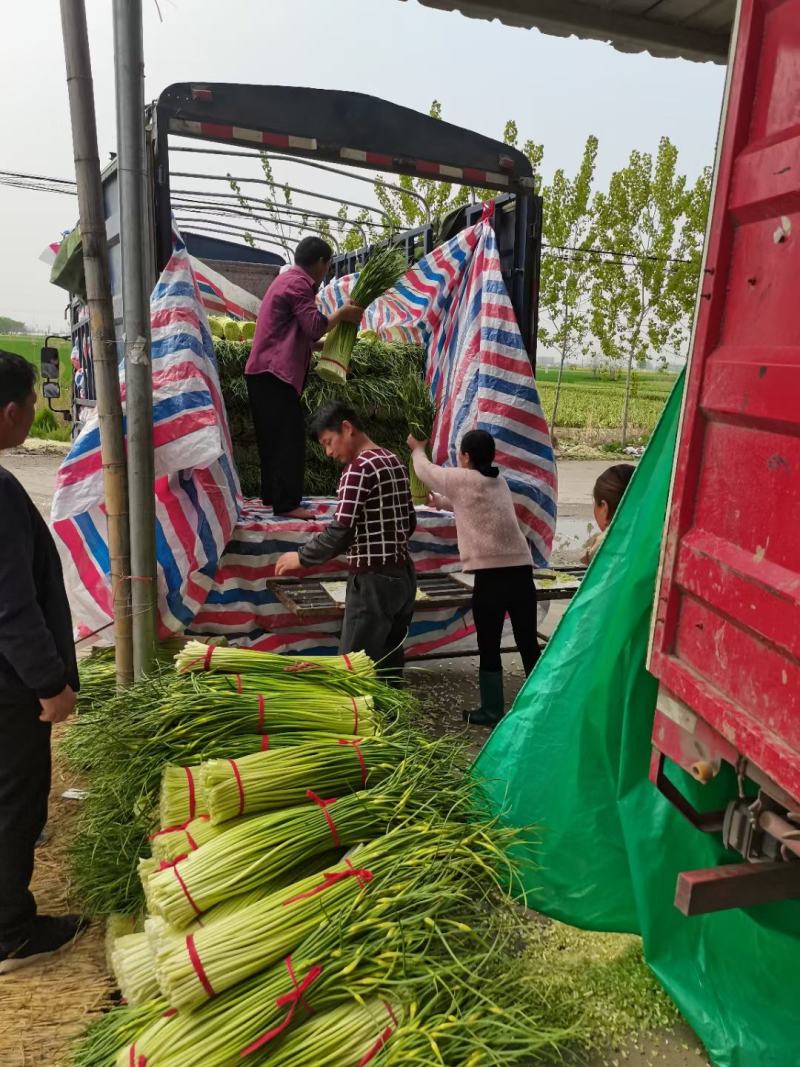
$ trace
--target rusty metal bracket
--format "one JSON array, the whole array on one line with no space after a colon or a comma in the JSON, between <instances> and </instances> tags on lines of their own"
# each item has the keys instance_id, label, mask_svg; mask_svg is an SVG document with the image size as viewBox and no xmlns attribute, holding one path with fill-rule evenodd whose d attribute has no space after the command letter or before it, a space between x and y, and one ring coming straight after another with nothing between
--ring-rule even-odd
<instances>
[{"instance_id":1,"label":"rusty metal bracket","mask_svg":"<svg viewBox=\"0 0 800 1067\"><path fill-rule=\"evenodd\" d=\"M682 873L678 875L674 905L687 917L735 908L744 908L800 897L800 862L769 862L733 864Z\"/></svg>"},{"instance_id":2,"label":"rusty metal bracket","mask_svg":"<svg viewBox=\"0 0 800 1067\"><path fill-rule=\"evenodd\" d=\"M665 755L654 748L652 755L650 777L652 782L663 796L697 829L709 833L717 833L722 831L724 822L725 810L704 813L697 811L666 776L664 772Z\"/></svg>"}]
</instances>

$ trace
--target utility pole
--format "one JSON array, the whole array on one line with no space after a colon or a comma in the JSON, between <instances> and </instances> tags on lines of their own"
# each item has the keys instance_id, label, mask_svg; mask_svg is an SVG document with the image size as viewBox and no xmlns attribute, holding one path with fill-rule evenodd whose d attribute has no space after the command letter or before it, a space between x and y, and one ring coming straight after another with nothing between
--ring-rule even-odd
<instances>
[{"instance_id":1,"label":"utility pole","mask_svg":"<svg viewBox=\"0 0 800 1067\"><path fill-rule=\"evenodd\" d=\"M127 481L118 367L108 261L106 230L98 150L91 64L84 0L60 0L80 221L80 226L95 376L108 535L117 684L120 688L130 685L133 679L130 589L130 560Z\"/></svg>"},{"instance_id":2,"label":"utility pole","mask_svg":"<svg viewBox=\"0 0 800 1067\"><path fill-rule=\"evenodd\" d=\"M147 194L148 174L145 143L143 29L141 0L113 0L115 74L117 107L117 157L120 211L120 232L124 329L132 590L134 672L137 679L151 670L155 659L156 639L156 604L155 487L153 433L152 372L150 345L150 293L146 233L149 217Z\"/></svg>"}]
</instances>

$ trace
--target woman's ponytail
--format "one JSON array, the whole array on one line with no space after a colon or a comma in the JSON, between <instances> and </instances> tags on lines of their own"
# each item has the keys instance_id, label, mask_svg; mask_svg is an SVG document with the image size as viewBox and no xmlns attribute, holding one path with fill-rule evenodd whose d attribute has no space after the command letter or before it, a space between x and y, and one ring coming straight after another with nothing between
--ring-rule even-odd
<instances>
[{"instance_id":1,"label":"woman's ponytail","mask_svg":"<svg viewBox=\"0 0 800 1067\"><path fill-rule=\"evenodd\" d=\"M460 444L460 451L469 457L471 467L486 477L495 478L499 475L499 468L493 464L495 456L495 443L493 437L488 432L481 430L474 430L466 433L463 437Z\"/></svg>"}]
</instances>

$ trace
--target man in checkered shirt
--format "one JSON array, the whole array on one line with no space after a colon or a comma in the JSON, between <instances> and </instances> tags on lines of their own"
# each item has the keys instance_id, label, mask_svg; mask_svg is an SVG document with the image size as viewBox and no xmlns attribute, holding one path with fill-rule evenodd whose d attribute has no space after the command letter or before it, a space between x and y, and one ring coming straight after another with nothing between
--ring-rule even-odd
<instances>
[{"instance_id":1,"label":"man in checkered shirt","mask_svg":"<svg viewBox=\"0 0 800 1067\"><path fill-rule=\"evenodd\" d=\"M363 430L359 416L346 405L336 402L323 407L313 419L311 431L330 457L345 464L338 488L338 505L332 521L325 530L312 537L298 552L287 552L278 559L275 573L280 576L302 568L318 566L346 552L351 573L348 580L343 627L340 642L340 653L363 650L391 677L399 677L403 666L403 644L413 615L416 593L416 579L407 544L416 526L416 515L411 499L407 470L394 453L375 444Z\"/></svg>"}]
</instances>

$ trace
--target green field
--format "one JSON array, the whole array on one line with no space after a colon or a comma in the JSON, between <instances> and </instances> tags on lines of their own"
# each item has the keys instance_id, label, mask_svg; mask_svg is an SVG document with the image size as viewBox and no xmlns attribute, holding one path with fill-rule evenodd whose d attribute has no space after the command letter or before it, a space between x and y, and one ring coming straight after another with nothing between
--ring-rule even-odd
<instances>
[{"instance_id":1,"label":"green field","mask_svg":"<svg viewBox=\"0 0 800 1067\"><path fill-rule=\"evenodd\" d=\"M567 369L563 376L556 429L584 431L589 437L594 433L608 441L620 439L625 390L624 377L615 380L595 374L591 369ZM633 380L629 414L629 438L646 438L653 430L675 380L675 375L656 372L636 371ZM49 439L70 440L70 427L59 417L51 414L46 403L40 398L37 408L37 419L31 435ZM0 347L22 355L38 368L44 337L32 335L0 335ZM546 417L551 423L558 373L556 368L547 368L537 372L537 383ZM62 399L55 404L58 408L66 405L71 383L70 344L65 341L55 341L61 353Z\"/></svg>"},{"instance_id":2,"label":"green field","mask_svg":"<svg viewBox=\"0 0 800 1067\"><path fill-rule=\"evenodd\" d=\"M38 400L36 417L30 435L44 439L69 441L71 434L70 425L59 416L52 413L47 403L41 396L40 388L37 383ZM44 344L45 339L44 335L30 335L0 334L0 348L23 356L38 369L40 365L40 351ZM60 400L54 402L56 407L61 408L66 407L69 401L72 375L70 360L71 344L66 341L55 340L51 344L60 351L61 384L62 396Z\"/></svg>"},{"instance_id":3,"label":"green field","mask_svg":"<svg viewBox=\"0 0 800 1067\"><path fill-rule=\"evenodd\" d=\"M625 379L612 380L597 376L590 370L566 370L563 375L557 420L558 427L604 431L621 430L625 392ZM675 380L674 374L635 371L629 409L629 427L632 435L647 435L653 430ZM550 368L537 372L537 384L546 416L551 421L556 389L557 369Z\"/></svg>"}]
</instances>

